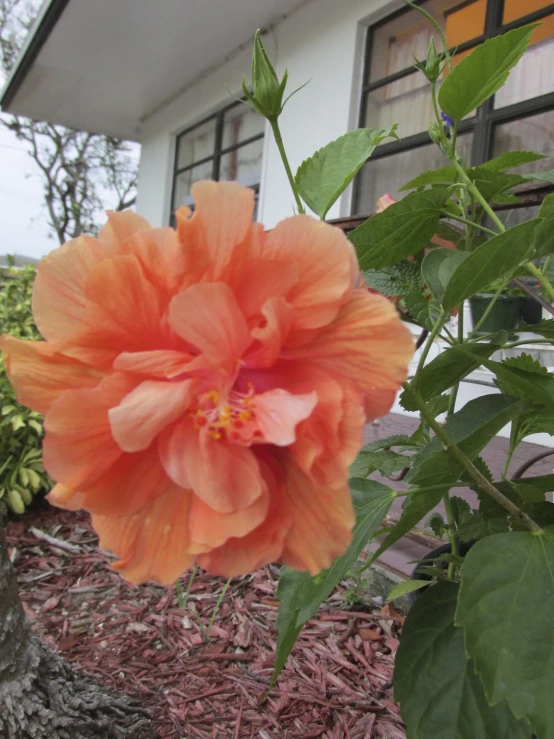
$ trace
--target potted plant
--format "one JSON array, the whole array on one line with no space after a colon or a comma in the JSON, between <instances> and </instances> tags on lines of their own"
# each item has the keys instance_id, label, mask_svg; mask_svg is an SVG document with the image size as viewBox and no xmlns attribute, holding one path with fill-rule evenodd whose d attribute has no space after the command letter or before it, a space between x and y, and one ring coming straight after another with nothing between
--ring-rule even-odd
<instances>
[{"instance_id":1,"label":"potted plant","mask_svg":"<svg viewBox=\"0 0 554 739\"><path fill-rule=\"evenodd\" d=\"M521 307L525 294L519 287L510 285L504 286L502 279L494 282L483 291L473 295L469 298L470 310L474 331L477 336L488 334L493 334L501 330L512 331L520 325Z\"/></svg>"}]
</instances>

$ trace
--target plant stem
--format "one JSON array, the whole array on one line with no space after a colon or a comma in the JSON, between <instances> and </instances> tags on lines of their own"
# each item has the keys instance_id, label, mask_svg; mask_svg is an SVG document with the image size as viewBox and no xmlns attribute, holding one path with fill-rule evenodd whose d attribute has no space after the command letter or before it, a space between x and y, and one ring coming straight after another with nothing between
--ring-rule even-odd
<instances>
[{"instance_id":1,"label":"plant stem","mask_svg":"<svg viewBox=\"0 0 554 739\"><path fill-rule=\"evenodd\" d=\"M444 492L443 499L448 525L448 536L451 546L451 552L454 556L458 556L458 545L456 528L456 524L453 513L450 497L448 492ZM454 563L450 562L448 565L448 571L447 575L449 580L454 580L455 568Z\"/></svg>"},{"instance_id":2,"label":"plant stem","mask_svg":"<svg viewBox=\"0 0 554 739\"><path fill-rule=\"evenodd\" d=\"M462 302L458 309L458 315L457 338L458 343L461 344L464 342L464 302ZM455 410L455 406L460 383L458 382L452 386L449 401L449 405L447 411L447 417L453 414Z\"/></svg>"},{"instance_id":3,"label":"plant stem","mask_svg":"<svg viewBox=\"0 0 554 739\"><path fill-rule=\"evenodd\" d=\"M462 179L467 184L468 188L475 198L498 228L502 234L506 229L504 225L497 216L479 190L468 176L454 154L451 159L451 160L455 168ZM473 225L478 225L474 223Z\"/></svg>"},{"instance_id":4,"label":"plant stem","mask_svg":"<svg viewBox=\"0 0 554 739\"><path fill-rule=\"evenodd\" d=\"M427 339L422 351L416 371L416 377L423 367L431 347L435 339L440 332L447 315L443 309L437 321Z\"/></svg>"},{"instance_id":5,"label":"plant stem","mask_svg":"<svg viewBox=\"0 0 554 739\"><path fill-rule=\"evenodd\" d=\"M434 484L436 485L417 487L413 488L403 491L395 491L396 495L395 497L402 497L416 494L429 492L437 490L442 490L447 486L444 484ZM457 483L449 486L450 488L459 487L467 487L467 485L463 483Z\"/></svg>"},{"instance_id":6,"label":"plant stem","mask_svg":"<svg viewBox=\"0 0 554 739\"><path fill-rule=\"evenodd\" d=\"M220 607L222 601L228 589L231 582L231 578L229 578L224 585L216 603L214 610L211 616L207 631L208 639L210 636L211 632L215 619Z\"/></svg>"},{"instance_id":7,"label":"plant stem","mask_svg":"<svg viewBox=\"0 0 554 739\"><path fill-rule=\"evenodd\" d=\"M433 26L439 35L443 46L443 51L446 57L450 71L452 71L452 64L450 52L449 53L447 42L443 31L440 25L433 17L433 16L420 6L414 4L408 0L403 0L405 4L417 11L426 17Z\"/></svg>"},{"instance_id":8,"label":"plant stem","mask_svg":"<svg viewBox=\"0 0 554 739\"><path fill-rule=\"evenodd\" d=\"M492 299L481 317L469 335L467 340L470 340L474 336L486 319L492 310L499 297L507 284L509 283L510 279L507 279L501 286L496 293Z\"/></svg>"},{"instance_id":9,"label":"plant stem","mask_svg":"<svg viewBox=\"0 0 554 739\"><path fill-rule=\"evenodd\" d=\"M538 279L540 283L544 288L549 296L551 300L554 300L554 288L544 273L531 262L526 262L526 269L534 276Z\"/></svg>"},{"instance_id":10,"label":"plant stem","mask_svg":"<svg viewBox=\"0 0 554 739\"><path fill-rule=\"evenodd\" d=\"M472 227L477 228L493 236L497 236L498 233L488 228L483 226L463 217L454 215L443 210L443 215L448 218L458 221Z\"/></svg>"},{"instance_id":11,"label":"plant stem","mask_svg":"<svg viewBox=\"0 0 554 739\"><path fill-rule=\"evenodd\" d=\"M301 215L305 213L305 209L302 203L288 160L284 146L277 119L270 119L270 123L281 158L293 193L297 204L298 211Z\"/></svg>"},{"instance_id":12,"label":"plant stem","mask_svg":"<svg viewBox=\"0 0 554 739\"><path fill-rule=\"evenodd\" d=\"M552 344L552 339L526 339L515 341L511 343L506 344L501 347L504 349L509 349L524 345L533 344Z\"/></svg>"},{"instance_id":13,"label":"plant stem","mask_svg":"<svg viewBox=\"0 0 554 739\"><path fill-rule=\"evenodd\" d=\"M186 608L187 604L190 594L193 582L197 573L198 569L198 565L195 563L188 583L187 588L183 602L182 608Z\"/></svg>"},{"instance_id":14,"label":"plant stem","mask_svg":"<svg viewBox=\"0 0 554 739\"><path fill-rule=\"evenodd\" d=\"M432 413L417 391L412 388L408 383L404 383L403 387L411 396L426 423L435 433L442 443L444 448L461 464L481 489L503 507L514 517L521 521L531 530L540 530L540 527L525 514L508 498L501 493L477 468L456 444L450 438L444 429L435 419Z\"/></svg>"},{"instance_id":15,"label":"plant stem","mask_svg":"<svg viewBox=\"0 0 554 739\"><path fill-rule=\"evenodd\" d=\"M175 583L176 595L177 593L178 607L183 611L186 605L183 595L183 590L181 580L177 579Z\"/></svg>"}]
</instances>

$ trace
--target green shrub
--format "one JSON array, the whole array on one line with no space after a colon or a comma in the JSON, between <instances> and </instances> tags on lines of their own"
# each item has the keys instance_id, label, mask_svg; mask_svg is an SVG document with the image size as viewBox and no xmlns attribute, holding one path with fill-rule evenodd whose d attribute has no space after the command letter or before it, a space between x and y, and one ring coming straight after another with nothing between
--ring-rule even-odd
<instances>
[{"instance_id":1,"label":"green shrub","mask_svg":"<svg viewBox=\"0 0 554 739\"><path fill-rule=\"evenodd\" d=\"M34 495L49 488L51 483L43 468L41 461L42 417L37 413L22 406L17 402L14 391L7 377L0 353L0 507L5 513L7 509L15 513L23 513L32 500ZM6 333L25 339L37 340L41 338L33 320L31 309L32 288L35 272L32 266L26 266L20 269L13 267L0 268L0 334Z\"/></svg>"}]
</instances>

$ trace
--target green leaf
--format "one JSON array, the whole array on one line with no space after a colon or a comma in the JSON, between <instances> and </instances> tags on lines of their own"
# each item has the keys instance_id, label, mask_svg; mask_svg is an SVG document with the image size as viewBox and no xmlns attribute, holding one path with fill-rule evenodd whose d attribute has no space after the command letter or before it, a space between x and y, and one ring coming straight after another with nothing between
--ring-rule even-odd
<instances>
[{"instance_id":1,"label":"green leaf","mask_svg":"<svg viewBox=\"0 0 554 739\"><path fill-rule=\"evenodd\" d=\"M440 303L434 298L430 298L418 292L411 292L404 296L402 303L412 318L423 327L431 330L439 318L441 313Z\"/></svg>"},{"instance_id":2,"label":"green leaf","mask_svg":"<svg viewBox=\"0 0 554 739\"><path fill-rule=\"evenodd\" d=\"M441 109L458 123L467 115L476 109L504 85L512 68L518 63L528 46L531 33L538 24L530 24L490 39L477 47L466 58L461 60L441 84L438 97Z\"/></svg>"},{"instance_id":3,"label":"green leaf","mask_svg":"<svg viewBox=\"0 0 554 739\"><path fill-rule=\"evenodd\" d=\"M494 535L477 542L467 555L461 574L461 585L455 623L463 628L467 653L475 662L476 671L482 681L488 701L493 707L505 700L516 718L527 718L539 738L554 737L554 650L552 646L552 625L554 621L554 527L537 532L513 532Z\"/></svg>"},{"instance_id":4,"label":"green leaf","mask_svg":"<svg viewBox=\"0 0 554 739\"><path fill-rule=\"evenodd\" d=\"M525 397L532 398L549 409L554 411L554 378L550 374L544 375L509 365L505 362L499 363L481 357L481 363L495 374L500 382L505 382L516 389ZM465 352L471 356L471 352L464 346L460 346L459 350Z\"/></svg>"},{"instance_id":5,"label":"green leaf","mask_svg":"<svg viewBox=\"0 0 554 739\"><path fill-rule=\"evenodd\" d=\"M530 325L523 323L515 330L523 332L535 333L545 338L554 340L554 319L546 319L548 320L543 320L539 323Z\"/></svg>"},{"instance_id":6,"label":"green leaf","mask_svg":"<svg viewBox=\"0 0 554 739\"><path fill-rule=\"evenodd\" d=\"M491 341L490 343L476 343L471 345L471 351L474 356L463 353L456 347L447 349L426 365L411 382L412 387L417 390L426 402L439 395L476 369L481 363L481 358L489 356L498 349L500 345ZM417 407L413 402L409 393L403 391L400 397L403 407L407 410L416 411Z\"/></svg>"},{"instance_id":7,"label":"green leaf","mask_svg":"<svg viewBox=\"0 0 554 739\"><path fill-rule=\"evenodd\" d=\"M474 539L478 539L495 534L506 532L509 530L509 525L507 513L485 517L482 512L473 513L469 516L467 516L459 527L457 533L461 542L468 542Z\"/></svg>"},{"instance_id":8,"label":"green leaf","mask_svg":"<svg viewBox=\"0 0 554 739\"><path fill-rule=\"evenodd\" d=\"M397 123L386 129L356 129L345 134L321 149L301 164L296 174L295 181L300 194L308 206L323 219L331 207L353 179L377 146L387 137L399 138L396 133Z\"/></svg>"},{"instance_id":9,"label":"green leaf","mask_svg":"<svg viewBox=\"0 0 554 739\"><path fill-rule=\"evenodd\" d=\"M505 703L493 708L489 707L481 684L475 673L472 662L467 660L462 630L453 625L459 587L453 582L442 582L427 588L408 613L396 657L394 677L396 698L400 703L402 717L406 723L407 739L530 739L530 728L523 722L516 722Z\"/></svg>"},{"instance_id":10,"label":"green leaf","mask_svg":"<svg viewBox=\"0 0 554 739\"><path fill-rule=\"evenodd\" d=\"M384 476L388 476L410 465L412 461L411 457L399 454L389 450L385 450L369 452L362 450L359 454L352 466L350 473L352 477L360 477L364 478L373 472L378 471Z\"/></svg>"},{"instance_id":11,"label":"green leaf","mask_svg":"<svg viewBox=\"0 0 554 739\"><path fill-rule=\"evenodd\" d=\"M456 270L452 276L444 295L443 304L444 308L448 310L459 304L466 298L488 287L493 281L506 275L528 257L533 249L533 242L535 231L540 222L540 219L533 219L516 226L493 238L472 252L469 256Z\"/></svg>"},{"instance_id":12,"label":"green leaf","mask_svg":"<svg viewBox=\"0 0 554 739\"><path fill-rule=\"evenodd\" d=\"M371 217L363 224L349 234L349 238L355 247L361 270L371 269L376 270L391 265L416 253L427 247L437 228L441 211L449 195L445 188L437 188L429 191L412 193L382 212Z\"/></svg>"},{"instance_id":13,"label":"green leaf","mask_svg":"<svg viewBox=\"0 0 554 739\"><path fill-rule=\"evenodd\" d=\"M501 194L514 187L528 182L528 177L514 174L508 174L484 167L475 167L467 170L468 175L477 187L485 199L490 202L498 202Z\"/></svg>"},{"instance_id":14,"label":"green leaf","mask_svg":"<svg viewBox=\"0 0 554 739\"><path fill-rule=\"evenodd\" d=\"M510 151L501 154L479 166L483 168L489 169L497 171L501 171L525 164L534 162L546 158L544 155L528 151Z\"/></svg>"},{"instance_id":15,"label":"green leaf","mask_svg":"<svg viewBox=\"0 0 554 739\"><path fill-rule=\"evenodd\" d=\"M457 173L454 167L446 166L433 170L428 170L418 175L398 189L401 191L419 188L428 185L438 185L442 184L451 185L456 179Z\"/></svg>"},{"instance_id":16,"label":"green leaf","mask_svg":"<svg viewBox=\"0 0 554 739\"><path fill-rule=\"evenodd\" d=\"M421 274L427 286L433 295L439 302L442 301L446 287L453 274L459 265L469 257L469 252L457 251L445 248L437 248L431 250L424 258L421 267Z\"/></svg>"},{"instance_id":17,"label":"green leaf","mask_svg":"<svg viewBox=\"0 0 554 739\"><path fill-rule=\"evenodd\" d=\"M352 542L346 553L335 560L332 566L315 577L310 576L309 573L293 571L286 567L282 567L277 592L277 596L280 602L277 620L277 637L276 658L272 681L272 686L276 681L304 624L315 615L320 606L344 577L363 549L372 538L389 509L396 495L393 490L375 481L354 479L350 481L354 507L356 511L356 522L353 532Z\"/></svg>"},{"instance_id":18,"label":"green leaf","mask_svg":"<svg viewBox=\"0 0 554 739\"><path fill-rule=\"evenodd\" d=\"M429 586L429 580L407 580L397 584L390 592L386 600L387 604L408 594Z\"/></svg>"},{"instance_id":19,"label":"green leaf","mask_svg":"<svg viewBox=\"0 0 554 739\"><path fill-rule=\"evenodd\" d=\"M528 405L527 401L504 395L495 394L480 397L470 401L459 411L448 418L444 428L451 440L471 459L477 456L498 432ZM412 484L423 486L454 483L458 479L464 468L448 451L443 449L441 442L436 436L418 456L410 473L404 478Z\"/></svg>"},{"instance_id":20,"label":"green leaf","mask_svg":"<svg viewBox=\"0 0 554 739\"><path fill-rule=\"evenodd\" d=\"M379 271L371 270L367 270L363 273L365 281L369 287L388 297L402 296L411 291L421 291L423 288L423 282L420 269L417 265L406 261L402 261L396 264L386 267Z\"/></svg>"},{"instance_id":21,"label":"green leaf","mask_svg":"<svg viewBox=\"0 0 554 739\"><path fill-rule=\"evenodd\" d=\"M550 194L542 202L539 213L540 223L535 234L533 259L551 255L554 251L554 194Z\"/></svg>"},{"instance_id":22,"label":"green leaf","mask_svg":"<svg viewBox=\"0 0 554 739\"><path fill-rule=\"evenodd\" d=\"M375 451L382 449L396 448L400 448L403 450L415 450L421 447L420 445L412 441L410 436L401 434L383 438L384 439L378 439L364 446L363 450L368 452Z\"/></svg>"},{"instance_id":23,"label":"green leaf","mask_svg":"<svg viewBox=\"0 0 554 739\"><path fill-rule=\"evenodd\" d=\"M371 557L369 564L374 562L389 548L397 541L410 531L431 511L440 503L442 496L448 489L446 486L444 489L413 493L408 496L402 510L402 514L399 520L396 524L389 532L377 550Z\"/></svg>"},{"instance_id":24,"label":"green leaf","mask_svg":"<svg viewBox=\"0 0 554 739\"><path fill-rule=\"evenodd\" d=\"M541 204L539 212L539 218L546 218L554 216L554 193L551 193L544 198Z\"/></svg>"},{"instance_id":25,"label":"green leaf","mask_svg":"<svg viewBox=\"0 0 554 739\"><path fill-rule=\"evenodd\" d=\"M531 503L538 503L544 501L545 494L537 487L526 483L516 483L512 485L518 494L524 501Z\"/></svg>"}]
</instances>

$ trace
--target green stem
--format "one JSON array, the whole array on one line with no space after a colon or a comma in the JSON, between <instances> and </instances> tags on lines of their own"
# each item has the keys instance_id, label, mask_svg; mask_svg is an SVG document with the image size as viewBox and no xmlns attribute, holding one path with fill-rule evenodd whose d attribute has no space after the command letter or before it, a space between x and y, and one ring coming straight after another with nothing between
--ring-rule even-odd
<instances>
[{"instance_id":1,"label":"green stem","mask_svg":"<svg viewBox=\"0 0 554 739\"><path fill-rule=\"evenodd\" d=\"M452 163L463 181L479 203L495 224L502 234L506 229L504 225L497 216L479 190L468 176L454 155L451 159Z\"/></svg>"},{"instance_id":2,"label":"green stem","mask_svg":"<svg viewBox=\"0 0 554 739\"><path fill-rule=\"evenodd\" d=\"M446 57L450 71L452 71L452 64L451 57L444 33L440 25L433 16L420 6L414 4L408 0L403 0L405 4L417 11L426 17L433 26L439 35L443 47L443 51Z\"/></svg>"},{"instance_id":3,"label":"green stem","mask_svg":"<svg viewBox=\"0 0 554 739\"><path fill-rule=\"evenodd\" d=\"M497 232L490 229L479 224L477 224L470 220L463 217L454 215L443 210L443 215L448 218L458 221L472 227L477 228L493 236L498 236Z\"/></svg>"},{"instance_id":4,"label":"green stem","mask_svg":"<svg viewBox=\"0 0 554 739\"><path fill-rule=\"evenodd\" d=\"M501 493L478 469L464 453L450 438L442 426L437 422L432 413L417 391L412 388L407 382L402 385L407 393L411 395L413 401L419 410L422 418L435 433L442 443L444 448L461 464L481 489L509 512L514 517L521 521L531 530L540 530L540 527L525 514L508 498Z\"/></svg>"},{"instance_id":5,"label":"green stem","mask_svg":"<svg viewBox=\"0 0 554 739\"><path fill-rule=\"evenodd\" d=\"M526 268L531 274L537 278L542 286L546 291L550 299L554 301L554 288L544 273L531 262L526 262Z\"/></svg>"},{"instance_id":6,"label":"green stem","mask_svg":"<svg viewBox=\"0 0 554 739\"><path fill-rule=\"evenodd\" d=\"M305 213L305 209L302 203L288 160L279 127L277 119L270 119L270 123L281 158L293 193L297 204L298 211L301 215Z\"/></svg>"},{"instance_id":7,"label":"green stem","mask_svg":"<svg viewBox=\"0 0 554 739\"><path fill-rule=\"evenodd\" d=\"M546 275L550 263L552 258L552 256L548 256L542 266L541 270L544 276L545 275Z\"/></svg>"},{"instance_id":8,"label":"green stem","mask_svg":"<svg viewBox=\"0 0 554 739\"><path fill-rule=\"evenodd\" d=\"M434 484L436 485L416 487L403 491L395 491L396 494L395 497L401 497L434 491L438 490L442 490L446 487L445 484ZM462 483L457 484L449 485L450 488L461 487L467 487L467 485Z\"/></svg>"},{"instance_id":9,"label":"green stem","mask_svg":"<svg viewBox=\"0 0 554 739\"><path fill-rule=\"evenodd\" d=\"M178 607L183 611L186 605L183 595L183 590L181 580L177 579L175 583L176 595L177 593Z\"/></svg>"},{"instance_id":10,"label":"green stem","mask_svg":"<svg viewBox=\"0 0 554 739\"><path fill-rule=\"evenodd\" d=\"M509 349L524 345L535 344L551 344L553 340L549 339L532 339L534 340L526 339L522 339L514 342L503 345L502 349Z\"/></svg>"},{"instance_id":11,"label":"green stem","mask_svg":"<svg viewBox=\"0 0 554 739\"><path fill-rule=\"evenodd\" d=\"M458 546L456 526L451 502L448 491L443 495L443 499L448 525L448 536L451 546L451 552L454 556L458 556ZM449 580L454 580L455 570L454 563L450 562L448 565L448 571L447 575Z\"/></svg>"},{"instance_id":12,"label":"green stem","mask_svg":"<svg viewBox=\"0 0 554 739\"><path fill-rule=\"evenodd\" d=\"M446 320L447 314L443 309L429 336L422 350L422 353L415 374L417 376L423 367L431 347L435 339L439 333L445 320Z\"/></svg>"},{"instance_id":13,"label":"green stem","mask_svg":"<svg viewBox=\"0 0 554 739\"><path fill-rule=\"evenodd\" d=\"M464 302L462 302L459 307L458 312L458 332L457 330L458 338L458 343L461 344L464 342ZM458 382L452 386L449 400L449 404L447 412L447 417L453 414L455 410L455 406L460 383Z\"/></svg>"},{"instance_id":14,"label":"green stem","mask_svg":"<svg viewBox=\"0 0 554 739\"><path fill-rule=\"evenodd\" d=\"M494 296L485 310L483 314L467 338L468 342L476 333L487 318L505 287L511 280L511 278L503 283Z\"/></svg>"},{"instance_id":15,"label":"green stem","mask_svg":"<svg viewBox=\"0 0 554 739\"><path fill-rule=\"evenodd\" d=\"M213 612L211 616L207 631L207 635L209 639L215 619L220 607L222 601L229 587L231 581L230 577L226 582L219 596L217 601Z\"/></svg>"},{"instance_id":16,"label":"green stem","mask_svg":"<svg viewBox=\"0 0 554 739\"><path fill-rule=\"evenodd\" d=\"M182 608L186 608L187 604L190 594L193 582L197 573L198 569L198 565L195 563L192 571L189 580L183 602Z\"/></svg>"}]
</instances>

